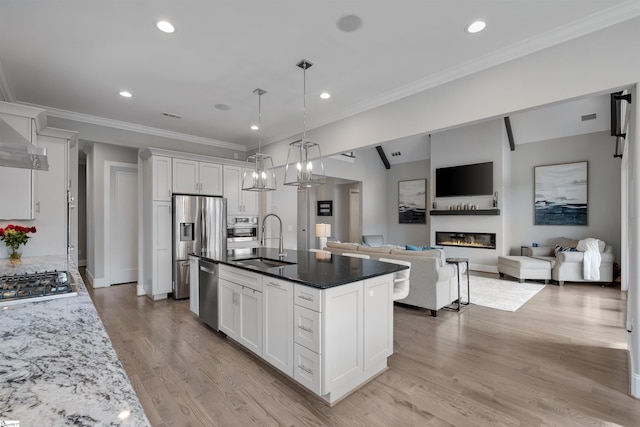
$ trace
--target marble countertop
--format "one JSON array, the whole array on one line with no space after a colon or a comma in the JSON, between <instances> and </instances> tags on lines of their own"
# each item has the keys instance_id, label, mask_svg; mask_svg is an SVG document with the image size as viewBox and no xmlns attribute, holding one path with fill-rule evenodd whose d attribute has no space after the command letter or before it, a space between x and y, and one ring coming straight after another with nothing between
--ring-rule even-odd
<instances>
[{"instance_id":1,"label":"marble countertop","mask_svg":"<svg viewBox=\"0 0 640 427\"><path fill-rule=\"evenodd\" d=\"M286 255L280 257L277 249L261 247L229 251L225 254L209 254L203 258L277 278L295 282L308 286L324 289L396 272L407 268L407 266L339 255L305 251L285 250ZM283 261L288 265L267 268L248 265L241 261L251 258L264 258Z\"/></svg>"},{"instance_id":2,"label":"marble countertop","mask_svg":"<svg viewBox=\"0 0 640 427\"><path fill-rule=\"evenodd\" d=\"M63 256L24 258L20 264L13 265L6 259L0 260L0 275L48 270L67 270L77 285L77 296L43 301L33 301L0 307L0 421L15 420L20 422L19 426L105 426L109 425L132 426L150 426L149 422L107 334L76 267ZM120 418L128 412L128 417Z\"/></svg>"}]
</instances>

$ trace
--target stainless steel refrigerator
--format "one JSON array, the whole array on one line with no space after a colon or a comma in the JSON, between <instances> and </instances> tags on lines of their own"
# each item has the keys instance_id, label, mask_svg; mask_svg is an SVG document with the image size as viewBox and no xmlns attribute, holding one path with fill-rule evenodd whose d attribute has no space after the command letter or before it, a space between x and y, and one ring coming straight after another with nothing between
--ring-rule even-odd
<instances>
[{"instance_id":1,"label":"stainless steel refrigerator","mask_svg":"<svg viewBox=\"0 0 640 427\"><path fill-rule=\"evenodd\" d=\"M178 299L188 298L190 293L189 260L189 254L191 253L214 259L218 258L226 252L227 248L226 221L226 198L192 195L173 195L173 298Z\"/></svg>"}]
</instances>

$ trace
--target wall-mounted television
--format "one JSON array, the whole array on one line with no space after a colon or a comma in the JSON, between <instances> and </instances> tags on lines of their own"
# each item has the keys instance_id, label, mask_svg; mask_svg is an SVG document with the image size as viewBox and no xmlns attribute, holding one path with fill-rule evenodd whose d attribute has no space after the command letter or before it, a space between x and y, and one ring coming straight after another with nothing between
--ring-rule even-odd
<instances>
[{"instance_id":1,"label":"wall-mounted television","mask_svg":"<svg viewBox=\"0 0 640 427\"><path fill-rule=\"evenodd\" d=\"M435 183L436 185L436 197L471 196L493 195L493 162L487 162L483 163L473 164L441 168L436 169Z\"/></svg>"}]
</instances>

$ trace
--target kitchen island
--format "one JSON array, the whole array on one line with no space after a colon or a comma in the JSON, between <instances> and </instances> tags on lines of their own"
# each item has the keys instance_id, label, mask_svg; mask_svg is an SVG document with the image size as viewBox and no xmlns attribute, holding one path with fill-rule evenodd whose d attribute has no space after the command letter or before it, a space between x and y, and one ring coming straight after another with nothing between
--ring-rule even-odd
<instances>
[{"instance_id":1,"label":"kitchen island","mask_svg":"<svg viewBox=\"0 0 640 427\"><path fill-rule=\"evenodd\" d=\"M0 260L0 275L40 272L47 270L68 271L77 289L77 295L42 301L21 301L16 304L2 306L0 310L0 402L0 421L15 420L22 426L99 426L103 425L148 426L149 422L113 347L77 269L65 256L24 258L16 265L5 259Z\"/></svg>"},{"instance_id":2,"label":"kitchen island","mask_svg":"<svg viewBox=\"0 0 640 427\"><path fill-rule=\"evenodd\" d=\"M218 263L217 304L217 329L264 360L331 405L337 402L388 368L387 359L393 352L393 273L407 267L394 264L315 252L288 250L282 256L275 249L255 248L243 251L228 252L225 256L206 260ZM209 294L208 286L200 282L199 287L202 294Z\"/></svg>"}]
</instances>

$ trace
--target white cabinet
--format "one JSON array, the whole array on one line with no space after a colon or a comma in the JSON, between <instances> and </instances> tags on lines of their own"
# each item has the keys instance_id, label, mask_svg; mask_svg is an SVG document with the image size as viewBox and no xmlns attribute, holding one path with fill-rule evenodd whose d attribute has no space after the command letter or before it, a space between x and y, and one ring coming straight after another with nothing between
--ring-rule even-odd
<instances>
[{"instance_id":1,"label":"white cabinet","mask_svg":"<svg viewBox=\"0 0 640 427\"><path fill-rule=\"evenodd\" d=\"M152 156L151 160L152 186L152 199L158 201L171 201L172 193L172 160L170 157L158 156Z\"/></svg>"},{"instance_id":2,"label":"white cabinet","mask_svg":"<svg viewBox=\"0 0 640 427\"><path fill-rule=\"evenodd\" d=\"M293 298L293 283L264 276L263 281L263 358L268 362L289 376L293 376L294 309Z\"/></svg>"},{"instance_id":3,"label":"white cabinet","mask_svg":"<svg viewBox=\"0 0 640 427\"><path fill-rule=\"evenodd\" d=\"M34 218L38 221L34 224L37 228L37 234L38 248L26 246L26 255L67 255L67 177L68 155L68 140L54 137L38 135L38 145L46 149L49 166L49 171L33 170L34 190Z\"/></svg>"},{"instance_id":4,"label":"white cabinet","mask_svg":"<svg viewBox=\"0 0 640 427\"><path fill-rule=\"evenodd\" d=\"M259 205L258 193L253 191L242 191L242 177L243 170L240 166L223 165L224 181L224 196L227 200L227 209L228 215L241 214L246 214L258 215Z\"/></svg>"},{"instance_id":5,"label":"white cabinet","mask_svg":"<svg viewBox=\"0 0 640 427\"><path fill-rule=\"evenodd\" d=\"M153 251L152 268L152 282L151 291L153 299L166 298L168 293L172 292L172 235L171 231L172 215L172 206L171 202L153 202L152 219L152 243L151 247Z\"/></svg>"},{"instance_id":6,"label":"white cabinet","mask_svg":"<svg viewBox=\"0 0 640 427\"><path fill-rule=\"evenodd\" d=\"M199 315L199 258L194 256L189 256L189 264L190 286L190 309L194 314Z\"/></svg>"},{"instance_id":7,"label":"white cabinet","mask_svg":"<svg viewBox=\"0 0 640 427\"><path fill-rule=\"evenodd\" d=\"M258 355L262 357L263 341L263 326L262 276L253 273L227 266L221 265L219 271L218 295L219 299L219 330Z\"/></svg>"},{"instance_id":8,"label":"white cabinet","mask_svg":"<svg viewBox=\"0 0 640 427\"><path fill-rule=\"evenodd\" d=\"M219 295L219 329L230 337L262 357L266 361L330 403L334 403L385 369L393 348L393 274L386 275L325 289L320 289L270 277L220 264Z\"/></svg>"},{"instance_id":9,"label":"white cabinet","mask_svg":"<svg viewBox=\"0 0 640 427\"><path fill-rule=\"evenodd\" d=\"M222 165L218 164L183 159L173 158L173 193L197 194L217 196L222 195Z\"/></svg>"},{"instance_id":10,"label":"white cabinet","mask_svg":"<svg viewBox=\"0 0 640 427\"><path fill-rule=\"evenodd\" d=\"M26 169L0 166L0 200L3 201L0 205L0 220L22 220L33 219L32 202L32 178L33 174L32 170ZM33 142L31 118L8 114L4 114L0 113L0 118L8 125L30 142ZM6 203L9 199L12 203Z\"/></svg>"},{"instance_id":11,"label":"white cabinet","mask_svg":"<svg viewBox=\"0 0 640 427\"><path fill-rule=\"evenodd\" d=\"M364 367L365 371L375 366L383 361L393 353L393 286L389 284L389 276L382 276L364 280Z\"/></svg>"}]
</instances>

